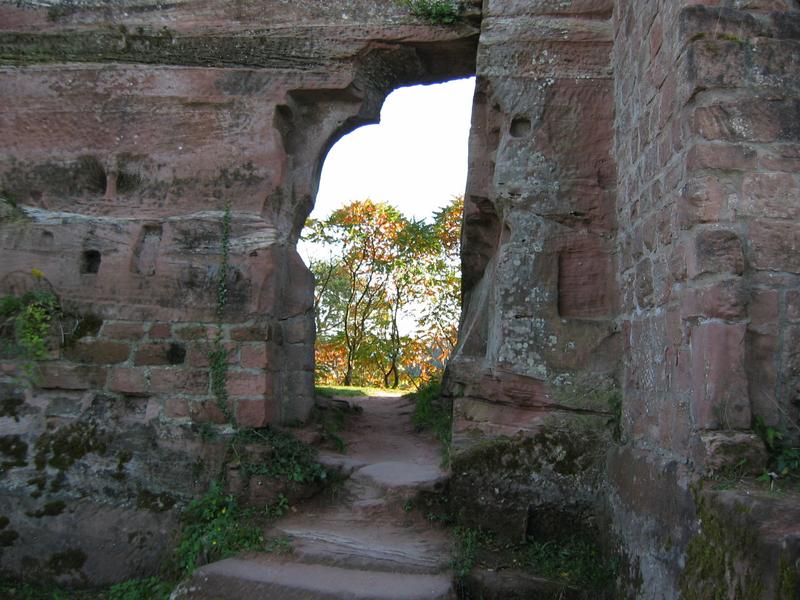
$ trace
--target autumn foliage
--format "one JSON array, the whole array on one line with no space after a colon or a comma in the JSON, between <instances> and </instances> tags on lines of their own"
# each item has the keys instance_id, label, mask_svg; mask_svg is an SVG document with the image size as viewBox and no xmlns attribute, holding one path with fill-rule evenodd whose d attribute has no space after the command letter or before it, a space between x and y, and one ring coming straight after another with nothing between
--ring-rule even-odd
<instances>
[{"instance_id":1,"label":"autumn foliage","mask_svg":"<svg viewBox=\"0 0 800 600\"><path fill-rule=\"evenodd\" d=\"M310 266L316 277L317 377L319 383L392 387L417 385L439 374L455 344L460 307L460 272L459 265L460 233L463 198L454 198L447 206L435 214L432 222L410 220L391 205L370 200L351 202L323 220L309 220L304 237L316 250Z\"/></svg>"}]
</instances>

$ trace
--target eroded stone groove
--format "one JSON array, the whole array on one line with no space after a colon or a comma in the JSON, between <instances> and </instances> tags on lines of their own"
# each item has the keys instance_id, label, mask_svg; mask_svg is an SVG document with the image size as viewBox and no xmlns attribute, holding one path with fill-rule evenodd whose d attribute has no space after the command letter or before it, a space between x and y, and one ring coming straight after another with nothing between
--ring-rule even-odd
<instances>
[{"instance_id":1,"label":"eroded stone groove","mask_svg":"<svg viewBox=\"0 0 800 600\"><path fill-rule=\"evenodd\" d=\"M377 119L384 96L396 87L477 74L463 232L463 305L458 347L447 372L445 391L454 404L454 456L450 491L460 524L491 527L512 540L527 535L557 538L566 527L601 541L623 558L615 595L619 598L753 597L784 600L798 596L800 536L794 491L779 500L751 482L717 490L713 481L761 474L768 463L764 444L752 428L758 422L798 444L798 201L798 85L800 6L796 0L527 0L470 2L464 18L452 28L424 25L393 0L180 1L169 4L124 0L117 2L21 2L0 4L0 253L0 293L52 292L63 311L32 388L17 380L24 363L3 355L0 506L3 570L63 578L74 583L104 583L153 572L176 529L178 510L219 472L225 444L202 437L209 423L224 428L225 415L214 400L209 354L216 339L229 354L227 394L235 421L250 428L305 418L313 401L313 282L294 247L316 193L322 159L339 136ZM219 304L221 256L228 251L224 307ZM224 242L221 225L230 211L230 237Z\"/></svg>"}]
</instances>

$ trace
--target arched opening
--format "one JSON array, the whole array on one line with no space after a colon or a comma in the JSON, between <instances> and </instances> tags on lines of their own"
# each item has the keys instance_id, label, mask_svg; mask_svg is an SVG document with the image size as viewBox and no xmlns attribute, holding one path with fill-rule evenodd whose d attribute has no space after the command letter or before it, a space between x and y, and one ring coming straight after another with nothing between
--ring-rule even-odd
<instances>
[{"instance_id":1,"label":"arched opening","mask_svg":"<svg viewBox=\"0 0 800 600\"><path fill-rule=\"evenodd\" d=\"M467 151L474 87L474 77L432 85L401 88L389 95L383 105L379 124L362 127L338 140L325 157L315 206L299 244L300 253L315 275L316 379L319 384L392 388L413 388L440 375L445 362L455 344L460 307L460 229L467 172Z\"/></svg>"}]
</instances>

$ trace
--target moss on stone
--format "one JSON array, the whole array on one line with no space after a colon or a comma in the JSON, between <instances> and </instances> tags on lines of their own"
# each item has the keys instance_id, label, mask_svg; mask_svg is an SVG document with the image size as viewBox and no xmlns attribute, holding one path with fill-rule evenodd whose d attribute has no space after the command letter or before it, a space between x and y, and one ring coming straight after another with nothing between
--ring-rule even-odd
<instances>
[{"instance_id":1,"label":"moss on stone","mask_svg":"<svg viewBox=\"0 0 800 600\"><path fill-rule=\"evenodd\" d=\"M52 572L56 575L60 575L68 573L72 571L79 571L85 563L88 557L80 548L69 548L62 552L53 554L48 560L47 565Z\"/></svg>"},{"instance_id":2,"label":"moss on stone","mask_svg":"<svg viewBox=\"0 0 800 600\"><path fill-rule=\"evenodd\" d=\"M164 512L172 508L176 504L176 499L171 495L165 492L157 494L148 490L144 489L139 492L137 499L137 508L154 512Z\"/></svg>"},{"instance_id":3,"label":"moss on stone","mask_svg":"<svg viewBox=\"0 0 800 600\"><path fill-rule=\"evenodd\" d=\"M131 451L127 449L123 449L117 453L117 464L115 473L111 476L118 480L123 480L126 476L125 469L125 465L132 459L133 455Z\"/></svg>"},{"instance_id":4,"label":"moss on stone","mask_svg":"<svg viewBox=\"0 0 800 600\"><path fill-rule=\"evenodd\" d=\"M19 538L19 534L13 530L4 530L0 532L0 547L8 547L14 544L15 541Z\"/></svg>"},{"instance_id":5,"label":"moss on stone","mask_svg":"<svg viewBox=\"0 0 800 600\"><path fill-rule=\"evenodd\" d=\"M24 395L14 393L10 390L6 390L0 389L0 391L3 395L0 401L0 417L8 417L13 418L17 423L19 420L19 409L25 402Z\"/></svg>"},{"instance_id":6,"label":"moss on stone","mask_svg":"<svg viewBox=\"0 0 800 600\"><path fill-rule=\"evenodd\" d=\"M735 597L744 600L756 600L762 597L763 585L756 573L751 573L746 560L741 560L752 554L756 539L754 532L746 526L738 524L711 506L710 501L705 497L698 495L697 508L702 530L689 542L686 553L686 565L680 577L680 587L683 600L727 600L730 596L733 586Z\"/></svg>"},{"instance_id":7,"label":"moss on stone","mask_svg":"<svg viewBox=\"0 0 800 600\"><path fill-rule=\"evenodd\" d=\"M107 444L104 433L96 424L83 421L79 421L52 431L47 431L38 438L35 445L36 453L34 460L37 470L43 470L48 466L63 471L67 471L79 460L91 453L102 455L106 452Z\"/></svg>"},{"instance_id":8,"label":"moss on stone","mask_svg":"<svg viewBox=\"0 0 800 600\"><path fill-rule=\"evenodd\" d=\"M7 470L16 467L23 467L27 465L28 444L18 435L6 435L0 437L0 452L6 459L0 465L0 469Z\"/></svg>"},{"instance_id":9,"label":"moss on stone","mask_svg":"<svg viewBox=\"0 0 800 600\"><path fill-rule=\"evenodd\" d=\"M35 511L29 511L25 514L33 518L41 518L49 516L56 516L62 513L66 507L66 502L59 500L45 503L44 507Z\"/></svg>"},{"instance_id":10,"label":"moss on stone","mask_svg":"<svg viewBox=\"0 0 800 600\"><path fill-rule=\"evenodd\" d=\"M790 561L782 554L780 562L780 569L778 587L778 600L795 600L800 592L800 576L797 567L793 566Z\"/></svg>"}]
</instances>

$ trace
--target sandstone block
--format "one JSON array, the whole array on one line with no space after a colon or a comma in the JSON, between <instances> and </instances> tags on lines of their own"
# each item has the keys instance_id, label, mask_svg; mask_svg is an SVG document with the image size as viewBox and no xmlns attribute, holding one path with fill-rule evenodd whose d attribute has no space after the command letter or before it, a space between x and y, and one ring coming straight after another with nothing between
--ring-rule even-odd
<instances>
[{"instance_id":1,"label":"sandstone block","mask_svg":"<svg viewBox=\"0 0 800 600\"><path fill-rule=\"evenodd\" d=\"M742 279L738 277L731 279L714 282L701 287L685 289L681 299L681 316L685 319L700 317L714 318L730 320L743 319L747 312L747 290Z\"/></svg>"},{"instance_id":2,"label":"sandstone block","mask_svg":"<svg viewBox=\"0 0 800 600\"><path fill-rule=\"evenodd\" d=\"M273 401L268 399L250 400L243 400L241 399L236 401L236 420L240 427L259 428L276 421L277 416L277 411Z\"/></svg>"},{"instance_id":3,"label":"sandstone block","mask_svg":"<svg viewBox=\"0 0 800 600\"><path fill-rule=\"evenodd\" d=\"M206 325L187 325L181 327L173 326L173 336L180 341L186 342L197 341L212 340L215 336L217 332L217 327Z\"/></svg>"},{"instance_id":4,"label":"sandstone block","mask_svg":"<svg viewBox=\"0 0 800 600\"><path fill-rule=\"evenodd\" d=\"M268 343L250 343L242 345L240 353L240 363L243 368L258 368L263 369L269 366Z\"/></svg>"},{"instance_id":5,"label":"sandstone block","mask_svg":"<svg viewBox=\"0 0 800 600\"><path fill-rule=\"evenodd\" d=\"M746 325L717 322L707 322L696 326L691 333L692 372L693 394L691 413L695 429L745 429L750 427L751 416L745 369L745 335Z\"/></svg>"},{"instance_id":6,"label":"sandstone block","mask_svg":"<svg viewBox=\"0 0 800 600\"><path fill-rule=\"evenodd\" d=\"M136 340L141 339L144 335L144 324L136 322L121 322L123 321L111 322L106 321L104 324L100 333L102 337L114 339L131 340Z\"/></svg>"},{"instance_id":7,"label":"sandstone block","mask_svg":"<svg viewBox=\"0 0 800 600\"><path fill-rule=\"evenodd\" d=\"M636 269L636 302L640 308L648 308L653 306L653 268L651 260L648 257L638 262Z\"/></svg>"},{"instance_id":8,"label":"sandstone block","mask_svg":"<svg viewBox=\"0 0 800 600\"><path fill-rule=\"evenodd\" d=\"M785 301L787 318L791 321L800 321L800 291L796 290L791 290L786 292L786 297Z\"/></svg>"},{"instance_id":9,"label":"sandstone block","mask_svg":"<svg viewBox=\"0 0 800 600\"><path fill-rule=\"evenodd\" d=\"M109 373L107 388L109 391L132 395L141 395L146 394L148 390L147 381L144 370L126 367L114 367Z\"/></svg>"},{"instance_id":10,"label":"sandstone block","mask_svg":"<svg viewBox=\"0 0 800 600\"><path fill-rule=\"evenodd\" d=\"M767 425L775 426L781 422L781 407L777 401L778 395L778 376L780 364L780 340L777 333L762 333L750 330L747 335L747 360L748 390L751 401L751 409L754 414L760 416Z\"/></svg>"},{"instance_id":11,"label":"sandstone block","mask_svg":"<svg viewBox=\"0 0 800 600\"><path fill-rule=\"evenodd\" d=\"M701 459L708 473L723 473L727 470L733 470L737 473L742 474L759 475L765 471L767 464L767 453L764 444L758 436L752 433L719 431L703 433L701 439L703 454Z\"/></svg>"},{"instance_id":12,"label":"sandstone block","mask_svg":"<svg viewBox=\"0 0 800 600\"><path fill-rule=\"evenodd\" d=\"M688 229L698 223L712 223L727 220L730 215L727 204L727 198L732 192L727 184L717 177L699 177L690 180L682 189L678 199L678 221L682 229Z\"/></svg>"},{"instance_id":13,"label":"sandstone block","mask_svg":"<svg viewBox=\"0 0 800 600\"><path fill-rule=\"evenodd\" d=\"M182 344L174 343L156 343L140 345L134 356L134 366L142 366L174 365L184 363L186 355L186 348Z\"/></svg>"},{"instance_id":14,"label":"sandstone block","mask_svg":"<svg viewBox=\"0 0 800 600\"><path fill-rule=\"evenodd\" d=\"M121 342L106 340L79 340L72 346L64 350L64 356L70 360L77 362L99 364L117 364L127 361L130 353L130 349L129 345Z\"/></svg>"},{"instance_id":15,"label":"sandstone block","mask_svg":"<svg viewBox=\"0 0 800 600\"><path fill-rule=\"evenodd\" d=\"M209 375L208 371L202 370L190 370L180 367L153 367L150 371L150 388L152 392L161 393L176 393L181 394L204 395L209 392Z\"/></svg>"},{"instance_id":16,"label":"sandstone block","mask_svg":"<svg viewBox=\"0 0 800 600\"><path fill-rule=\"evenodd\" d=\"M780 304L779 306L780 296L778 290L762 289L751 290L750 298L748 305L748 315L750 319L750 323L749 328L756 331L777 333L777 329L780 321Z\"/></svg>"},{"instance_id":17,"label":"sandstone block","mask_svg":"<svg viewBox=\"0 0 800 600\"><path fill-rule=\"evenodd\" d=\"M735 231L723 229L707 229L699 232L692 238L687 259L687 272L690 279L694 279L702 275L726 273L741 275L744 270L744 257L741 242L738 235Z\"/></svg>"},{"instance_id":18,"label":"sandstone block","mask_svg":"<svg viewBox=\"0 0 800 600\"><path fill-rule=\"evenodd\" d=\"M691 148L688 155L686 168L688 172L706 170L737 170L742 171L754 168L756 159L756 152L746 147L727 144L698 144Z\"/></svg>"},{"instance_id":19,"label":"sandstone block","mask_svg":"<svg viewBox=\"0 0 800 600\"><path fill-rule=\"evenodd\" d=\"M753 266L758 269L796 273L800 273L800 229L800 222L794 221L780 221L756 220L751 223L748 230L750 251Z\"/></svg>"},{"instance_id":20,"label":"sandstone block","mask_svg":"<svg viewBox=\"0 0 800 600\"><path fill-rule=\"evenodd\" d=\"M268 381L269 375L265 373L254 373L239 371L229 371L228 375L227 390L230 397L257 397L264 396L268 389Z\"/></svg>"},{"instance_id":21,"label":"sandstone block","mask_svg":"<svg viewBox=\"0 0 800 600\"><path fill-rule=\"evenodd\" d=\"M737 204L736 209L738 214L753 217L800 219L800 186L795 176L787 173L753 173L745 176L742 186L741 200Z\"/></svg>"},{"instance_id":22,"label":"sandstone block","mask_svg":"<svg viewBox=\"0 0 800 600\"><path fill-rule=\"evenodd\" d=\"M210 361L209 354L212 350L214 346L210 343L206 342L198 342L188 344L188 362L191 367L198 368L206 368L210 366ZM227 351L227 365L233 365L238 363L238 343L227 342L222 345Z\"/></svg>"},{"instance_id":23,"label":"sandstone block","mask_svg":"<svg viewBox=\"0 0 800 600\"><path fill-rule=\"evenodd\" d=\"M225 424L227 421L225 416L214 400L204 400L206 401L194 402L189 405L189 414L192 421L199 423L204 423Z\"/></svg>"},{"instance_id":24,"label":"sandstone block","mask_svg":"<svg viewBox=\"0 0 800 600\"><path fill-rule=\"evenodd\" d=\"M771 144L764 152L761 156L758 165L762 170L785 172L795 174L800 171L800 145L796 144Z\"/></svg>"},{"instance_id":25,"label":"sandstone block","mask_svg":"<svg viewBox=\"0 0 800 600\"><path fill-rule=\"evenodd\" d=\"M255 325L253 326L245 326L231 327L229 334L231 340L242 342L259 341L263 341L267 340L267 328L263 325Z\"/></svg>"},{"instance_id":26,"label":"sandstone block","mask_svg":"<svg viewBox=\"0 0 800 600\"><path fill-rule=\"evenodd\" d=\"M178 397L169 397L164 403L164 415L168 418L187 418L190 414L189 403L187 399Z\"/></svg>"},{"instance_id":27,"label":"sandstone block","mask_svg":"<svg viewBox=\"0 0 800 600\"><path fill-rule=\"evenodd\" d=\"M155 323L150 327L149 331L149 335L150 339L168 339L172 337L172 329L170 323Z\"/></svg>"},{"instance_id":28,"label":"sandstone block","mask_svg":"<svg viewBox=\"0 0 800 600\"><path fill-rule=\"evenodd\" d=\"M38 386L45 389L83 390L104 387L107 376L107 370L102 367L78 365L71 365L63 363L46 363L40 365L41 379Z\"/></svg>"}]
</instances>

